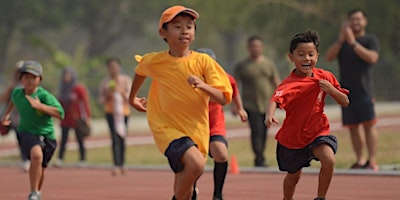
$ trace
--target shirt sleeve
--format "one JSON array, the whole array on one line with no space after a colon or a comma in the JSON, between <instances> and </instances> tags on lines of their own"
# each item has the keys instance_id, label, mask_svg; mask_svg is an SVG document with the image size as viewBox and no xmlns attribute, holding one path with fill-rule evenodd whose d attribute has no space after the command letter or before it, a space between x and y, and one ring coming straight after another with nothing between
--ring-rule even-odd
<instances>
[{"instance_id":1,"label":"shirt sleeve","mask_svg":"<svg viewBox=\"0 0 400 200\"><path fill-rule=\"evenodd\" d=\"M208 56L209 57L204 57L205 59L205 72L204 76L205 76L206 83L213 87L218 89L221 90L226 99L226 103L230 103L232 98L232 87L231 85L227 74L221 66L215 61L210 57Z\"/></svg>"}]
</instances>

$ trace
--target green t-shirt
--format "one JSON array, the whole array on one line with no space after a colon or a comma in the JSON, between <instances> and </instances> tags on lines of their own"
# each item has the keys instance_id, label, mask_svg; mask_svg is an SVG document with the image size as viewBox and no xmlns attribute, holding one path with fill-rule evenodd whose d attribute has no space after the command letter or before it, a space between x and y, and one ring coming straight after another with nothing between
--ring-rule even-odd
<instances>
[{"instance_id":1,"label":"green t-shirt","mask_svg":"<svg viewBox=\"0 0 400 200\"><path fill-rule=\"evenodd\" d=\"M241 91L243 104L243 107L247 110L260 113L265 113L267 108L266 107L274 91L275 87L275 79L280 76L273 62L267 58L261 62L257 63L251 60L252 59L247 59L237 64L235 71L235 76L236 80L240 83L241 87Z\"/></svg>"},{"instance_id":2,"label":"green t-shirt","mask_svg":"<svg viewBox=\"0 0 400 200\"><path fill-rule=\"evenodd\" d=\"M41 135L47 138L51 139L55 139L55 135L53 121L51 116L35 109L30 105L29 101L25 98L24 88L15 88L12 93L11 99L20 116L20 123L18 127L18 131L23 132L27 132L32 134ZM36 98L37 96L41 103L57 108L63 119L64 116L64 111L61 105L57 99L50 93L42 87L38 87L35 93L29 96Z\"/></svg>"}]
</instances>

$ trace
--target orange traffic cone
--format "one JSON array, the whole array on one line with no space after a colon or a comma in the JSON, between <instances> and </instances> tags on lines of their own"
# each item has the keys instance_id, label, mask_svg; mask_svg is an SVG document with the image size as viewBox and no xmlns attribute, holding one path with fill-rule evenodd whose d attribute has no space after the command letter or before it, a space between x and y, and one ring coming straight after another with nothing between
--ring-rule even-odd
<instances>
[{"instance_id":1,"label":"orange traffic cone","mask_svg":"<svg viewBox=\"0 0 400 200\"><path fill-rule=\"evenodd\" d=\"M240 172L239 165L235 154L233 154L231 155L230 164L230 168L229 172L232 174L239 174Z\"/></svg>"}]
</instances>

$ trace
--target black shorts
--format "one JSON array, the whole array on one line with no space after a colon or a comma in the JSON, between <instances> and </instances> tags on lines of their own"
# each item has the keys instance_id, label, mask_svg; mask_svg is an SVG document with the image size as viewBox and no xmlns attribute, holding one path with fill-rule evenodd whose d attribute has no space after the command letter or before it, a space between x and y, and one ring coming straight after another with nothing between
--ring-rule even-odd
<instances>
[{"instance_id":1,"label":"black shorts","mask_svg":"<svg viewBox=\"0 0 400 200\"><path fill-rule=\"evenodd\" d=\"M278 142L277 144L276 155L279 168L282 171L286 171L289 173L294 173L303 168L304 167L309 167L312 160L318 160L313 154L311 150L314 147L324 143L328 144L333 150L335 154L337 150L337 140L335 136L331 135L321 136L315 139L312 143L305 147L301 149L290 149L285 147Z\"/></svg>"},{"instance_id":2,"label":"black shorts","mask_svg":"<svg viewBox=\"0 0 400 200\"><path fill-rule=\"evenodd\" d=\"M165 155L168 159L169 164L172 170L176 173L183 171L184 167L183 163L180 160L183 155L190 147L195 146L196 146L194 142L188 137L182 137L171 142L165 152Z\"/></svg>"},{"instance_id":3,"label":"black shorts","mask_svg":"<svg viewBox=\"0 0 400 200\"><path fill-rule=\"evenodd\" d=\"M210 143L216 141L223 143L228 149L228 143L225 137L221 135L213 135L211 136L210 137ZM210 150L209 153L208 153L211 158L213 158L213 155L212 157Z\"/></svg>"},{"instance_id":4,"label":"black shorts","mask_svg":"<svg viewBox=\"0 0 400 200\"><path fill-rule=\"evenodd\" d=\"M356 125L361 123L370 121L375 119L375 115L374 104L372 99L368 97L365 98L355 102L351 101L351 103L346 107L342 107L342 121L343 125Z\"/></svg>"},{"instance_id":5,"label":"black shorts","mask_svg":"<svg viewBox=\"0 0 400 200\"><path fill-rule=\"evenodd\" d=\"M30 154L31 148L37 145L40 145L42 149L43 154L42 167L46 168L52 157L57 146L57 142L53 139L49 139L39 135L35 135L30 133L25 132L21 132L20 135L21 148L25 156L26 154L28 159L30 159Z\"/></svg>"}]
</instances>

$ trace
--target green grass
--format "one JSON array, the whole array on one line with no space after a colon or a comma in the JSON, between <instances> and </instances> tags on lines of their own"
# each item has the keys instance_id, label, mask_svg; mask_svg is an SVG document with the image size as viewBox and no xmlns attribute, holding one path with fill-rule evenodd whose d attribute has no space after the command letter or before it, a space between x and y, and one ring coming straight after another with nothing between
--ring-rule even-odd
<instances>
[{"instance_id":1,"label":"green grass","mask_svg":"<svg viewBox=\"0 0 400 200\"><path fill-rule=\"evenodd\" d=\"M400 163L400 145L398 145L398 130L395 128L379 128L379 145L377 158L379 165L396 164ZM126 154L126 165L168 165L166 158L158 150L155 145L138 145L136 146L128 146ZM343 131L331 133L338 138L339 144L339 148L336 157L337 161L336 166L338 168L349 168L355 159L350 140L349 135L346 130L341 130ZM237 138L233 139L229 139L229 154L235 154L240 166L245 167L251 167L253 164L253 155L251 150L249 138ZM87 151L87 159L88 163L108 164L112 164L111 147L108 147L89 149ZM269 137L267 143L266 155L268 164L273 167L277 166L275 155L276 140L272 137ZM78 154L77 150L66 150L65 162L71 164L77 162L78 158ZM16 161L19 159L17 155L3 158L1 160ZM313 162L312 167L319 167L319 162ZM207 164L212 166L212 160L208 159Z\"/></svg>"}]
</instances>

